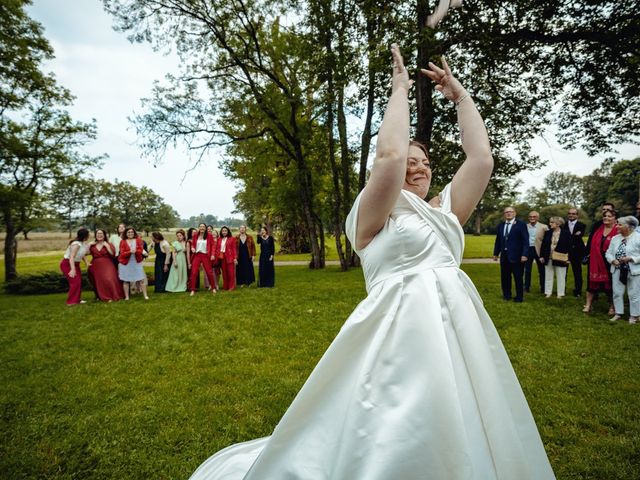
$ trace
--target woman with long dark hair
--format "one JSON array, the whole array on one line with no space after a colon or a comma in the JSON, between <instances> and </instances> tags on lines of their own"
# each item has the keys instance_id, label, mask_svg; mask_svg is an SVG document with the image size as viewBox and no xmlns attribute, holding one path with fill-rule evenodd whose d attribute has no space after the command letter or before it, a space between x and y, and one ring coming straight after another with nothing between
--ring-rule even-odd
<instances>
[{"instance_id":1,"label":"woman with long dark hair","mask_svg":"<svg viewBox=\"0 0 640 480\"><path fill-rule=\"evenodd\" d=\"M180 229L176 231L176 241L173 242L172 259L172 265L165 288L167 292L184 292L187 290L188 276L188 253L185 239L186 237L184 230Z\"/></svg>"},{"instance_id":2,"label":"woman with long dark hair","mask_svg":"<svg viewBox=\"0 0 640 480\"><path fill-rule=\"evenodd\" d=\"M133 227L126 227L124 234L120 244L119 263L118 272L120 280L122 280L125 300L129 300L131 284L138 282L145 299L148 300L146 276L143 266L143 260L146 254L142 240Z\"/></svg>"},{"instance_id":3,"label":"woman with long dark hair","mask_svg":"<svg viewBox=\"0 0 640 480\"><path fill-rule=\"evenodd\" d=\"M220 236L217 242L217 255L221 262L221 266L223 281L223 290L234 290L236 286L236 275L237 256L236 243L234 238L231 234L229 227L223 226L220 230Z\"/></svg>"},{"instance_id":4,"label":"woman with long dark hair","mask_svg":"<svg viewBox=\"0 0 640 480\"><path fill-rule=\"evenodd\" d=\"M89 230L85 228L80 228L77 232L76 237L70 241L60 264L60 269L67 280L69 284L69 290L66 304L69 306L86 302L81 299L81 291L82 279L80 266L80 262L84 261L86 266L86 261L85 257L88 251Z\"/></svg>"},{"instance_id":5,"label":"woman with long dark hair","mask_svg":"<svg viewBox=\"0 0 640 480\"><path fill-rule=\"evenodd\" d=\"M602 293L606 296L609 303L608 315L615 315L615 309L613 304L612 277L609 264L606 258L606 252L612 240L619 232L616 222L617 215L615 211L607 209L603 211L602 221L589 238L586 249L588 255L587 272L587 294L586 303L583 308L583 313L590 313L593 307L593 303L599 294Z\"/></svg>"},{"instance_id":6,"label":"woman with long dark hair","mask_svg":"<svg viewBox=\"0 0 640 480\"><path fill-rule=\"evenodd\" d=\"M155 253L154 272L154 293L165 293L165 287L169 274L171 263L171 247L160 232L154 231L152 235L153 248Z\"/></svg>"},{"instance_id":7,"label":"woman with long dark hair","mask_svg":"<svg viewBox=\"0 0 640 480\"><path fill-rule=\"evenodd\" d=\"M217 285L213 274L212 263L215 259L216 246L212 236L208 233L206 224L200 222L198 231L193 234L191 242L191 252L193 256L191 267L190 283L191 295L195 295L196 287L196 279L199 275L200 264L204 267L205 274L208 278L212 293L216 293L217 289Z\"/></svg>"},{"instance_id":8,"label":"woman with long dark hair","mask_svg":"<svg viewBox=\"0 0 640 480\"><path fill-rule=\"evenodd\" d=\"M259 269L259 276L258 287L273 287L275 280L275 272L274 263L275 245L273 237L268 232L266 227L261 227L259 236L257 238L257 242L260 246Z\"/></svg>"},{"instance_id":9,"label":"woman with long dark hair","mask_svg":"<svg viewBox=\"0 0 640 480\"><path fill-rule=\"evenodd\" d=\"M108 302L120 300L124 297L123 287L118 277L118 273L114 264L115 254L115 246L107 240L107 234L105 230L101 229L96 229L94 235L94 240L90 245L89 252L92 256L92 260L88 270L89 276L92 283L98 300Z\"/></svg>"},{"instance_id":10,"label":"woman with long dark hair","mask_svg":"<svg viewBox=\"0 0 640 480\"><path fill-rule=\"evenodd\" d=\"M242 286L240 287L249 286L255 282L254 264L253 264L256 253L255 244L253 238L246 233L246 225L240 225L239 233L236 237L237 264L236 271L236 284Z\"/></svg>"}]
</instances>

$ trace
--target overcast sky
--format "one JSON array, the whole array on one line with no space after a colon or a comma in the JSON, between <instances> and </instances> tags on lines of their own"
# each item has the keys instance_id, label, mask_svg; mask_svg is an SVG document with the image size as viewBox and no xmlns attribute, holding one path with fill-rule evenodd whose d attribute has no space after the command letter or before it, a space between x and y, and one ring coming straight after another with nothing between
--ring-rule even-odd
<instances>
[{"instance_id":1,"label":"overcast sky","mask_svg":"<svg viewBox=\"0 0 640 480\"><path fill-rule=\"evenodd\" d=\"M162 165L154 169L149 161L141 157L134 130L127 118L136 111L141 113L140 99L149 96L154 80L162 80L167 73L178 72L178 58L172 55L166 56L152 50L149 44L131 44L124 34L112 31L112 18L103 10L100 0L34 0L28 11L32 17L44 25L46 36L54 48L56 58L45 66L45 70L55 72L60 84L69 89L77 98L71 111L75 119L86 121L97 119L98 139L87 148L90 153L97 154L107 153L110 157L99 171L94 172L95 176L109 180L126 180L138 186L148 186L161 196L184 218L201 213L217 215L220 219L231 215L235 207L232 198L238 186L224 177L218 166L219 158L207 158L181 182L191 164L185 148L169 151ZM521 174L525 189L531 186L541 186L544 178L549 172L556 170L583 175L590 173L605 157L634 158L640 155L640 147L636 145L623 145L618 148L619 153L610 152L591 158L581 151L564 152L550 133L532 143L532 149L547 161L547 166L541 169Z\"/></svg>"}]
</instances>

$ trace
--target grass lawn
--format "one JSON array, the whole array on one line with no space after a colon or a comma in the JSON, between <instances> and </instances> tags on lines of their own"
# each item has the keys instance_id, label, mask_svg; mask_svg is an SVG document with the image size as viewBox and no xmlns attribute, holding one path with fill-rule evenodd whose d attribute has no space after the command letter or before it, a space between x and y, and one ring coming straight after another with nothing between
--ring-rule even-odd
<instances>
[{"instance_id":1,"label":"grass lawn","mask_svg":"<svg viewBox=\"0 0 640 480\"><path fill-rule=\"evenodd\" d=\"M153 295L149 303L136 296L131 302L64 307L64 294L23 297L0 295L1 326L0 347L1 412L0 478L95 479L185 479L208 456L229 444L269 434L350 312L365 295L361 270L342 273L336 267L314 272L304 267L278 267L275 289L243 289L214 296L202 292L192 298L182 294ZM464 270L473 278L499 331L533 412L558 479L640 479L639 348L640 326L607 322L603 302L592 316L580 313L581 301L572 298L547 300L538 295L528 295L523 305L501 301L497 265L465 265Z\"/></svg>"}]
</instances>

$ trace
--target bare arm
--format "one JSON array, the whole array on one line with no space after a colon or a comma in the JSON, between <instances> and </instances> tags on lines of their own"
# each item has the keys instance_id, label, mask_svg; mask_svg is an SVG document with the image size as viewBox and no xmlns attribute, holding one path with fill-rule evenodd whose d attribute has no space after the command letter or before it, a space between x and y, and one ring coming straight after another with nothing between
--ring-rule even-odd
<instances>
[{"instance_id":1,"label":"bare arm","mask_svg":"<svg viewBox=\"0 0 640 480\"><path fill-rule=\"evenodd\" d=\"M466 159L453 178L451 188L452 210L459 220L460 224L464 224L468 220L487 187L493 168L493 161L487 132L482 118L476 108L473 100L453 75L446 61L443 56L443 70L432 63L429 64L431 70L421 70L437 84L435 88L457 105L457 111L463 150L466 155Z\"/></svg>"},{"instance_id":2,"label":"bare arm","mask_svg":"<svg viewBox=\"0 0 640 480\"><path fill-rule=\"evenodd\" d=\"M77 253L79 249L79 245L75 244L71 246L69 257L70 271L69 276L73 279L76 275L75 262L75 258Z\"/></svg>"},{"instance_id":3,"label":"bare arm","mask_svg":"<svg viewBox=\"0 0 640 480\"><path fill-rule=\"evenodd\" d=\"M409 144L409 109L407 97L408 91L412 84L409 78L398 47L394 44L391 49L394 62L392 92L379 130L376 148L376 155L369 181L363 190L357 215L356 248L361 249L367 246L384 225L397 199L404 182Z\"/></svg>"}]
</instances>

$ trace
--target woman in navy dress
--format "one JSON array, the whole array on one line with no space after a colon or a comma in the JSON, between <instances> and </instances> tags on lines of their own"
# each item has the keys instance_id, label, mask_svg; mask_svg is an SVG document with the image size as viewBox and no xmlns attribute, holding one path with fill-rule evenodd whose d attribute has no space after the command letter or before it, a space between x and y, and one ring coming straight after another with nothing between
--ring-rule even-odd
<instances>
[{"instance_id":1,"label":"woman in navy dress","mask_svg":"<svg viewBox=\"0 0 640 480\"><path fill-rule=\"evenodd\" d=\"M274 260L275 248L273 237L269 235L266 228L262 227L260 230L260 234L257 238L257 241L260 246L259 271L259 287L273 287L275 280Z\"/></svg>"}]
</instances>

